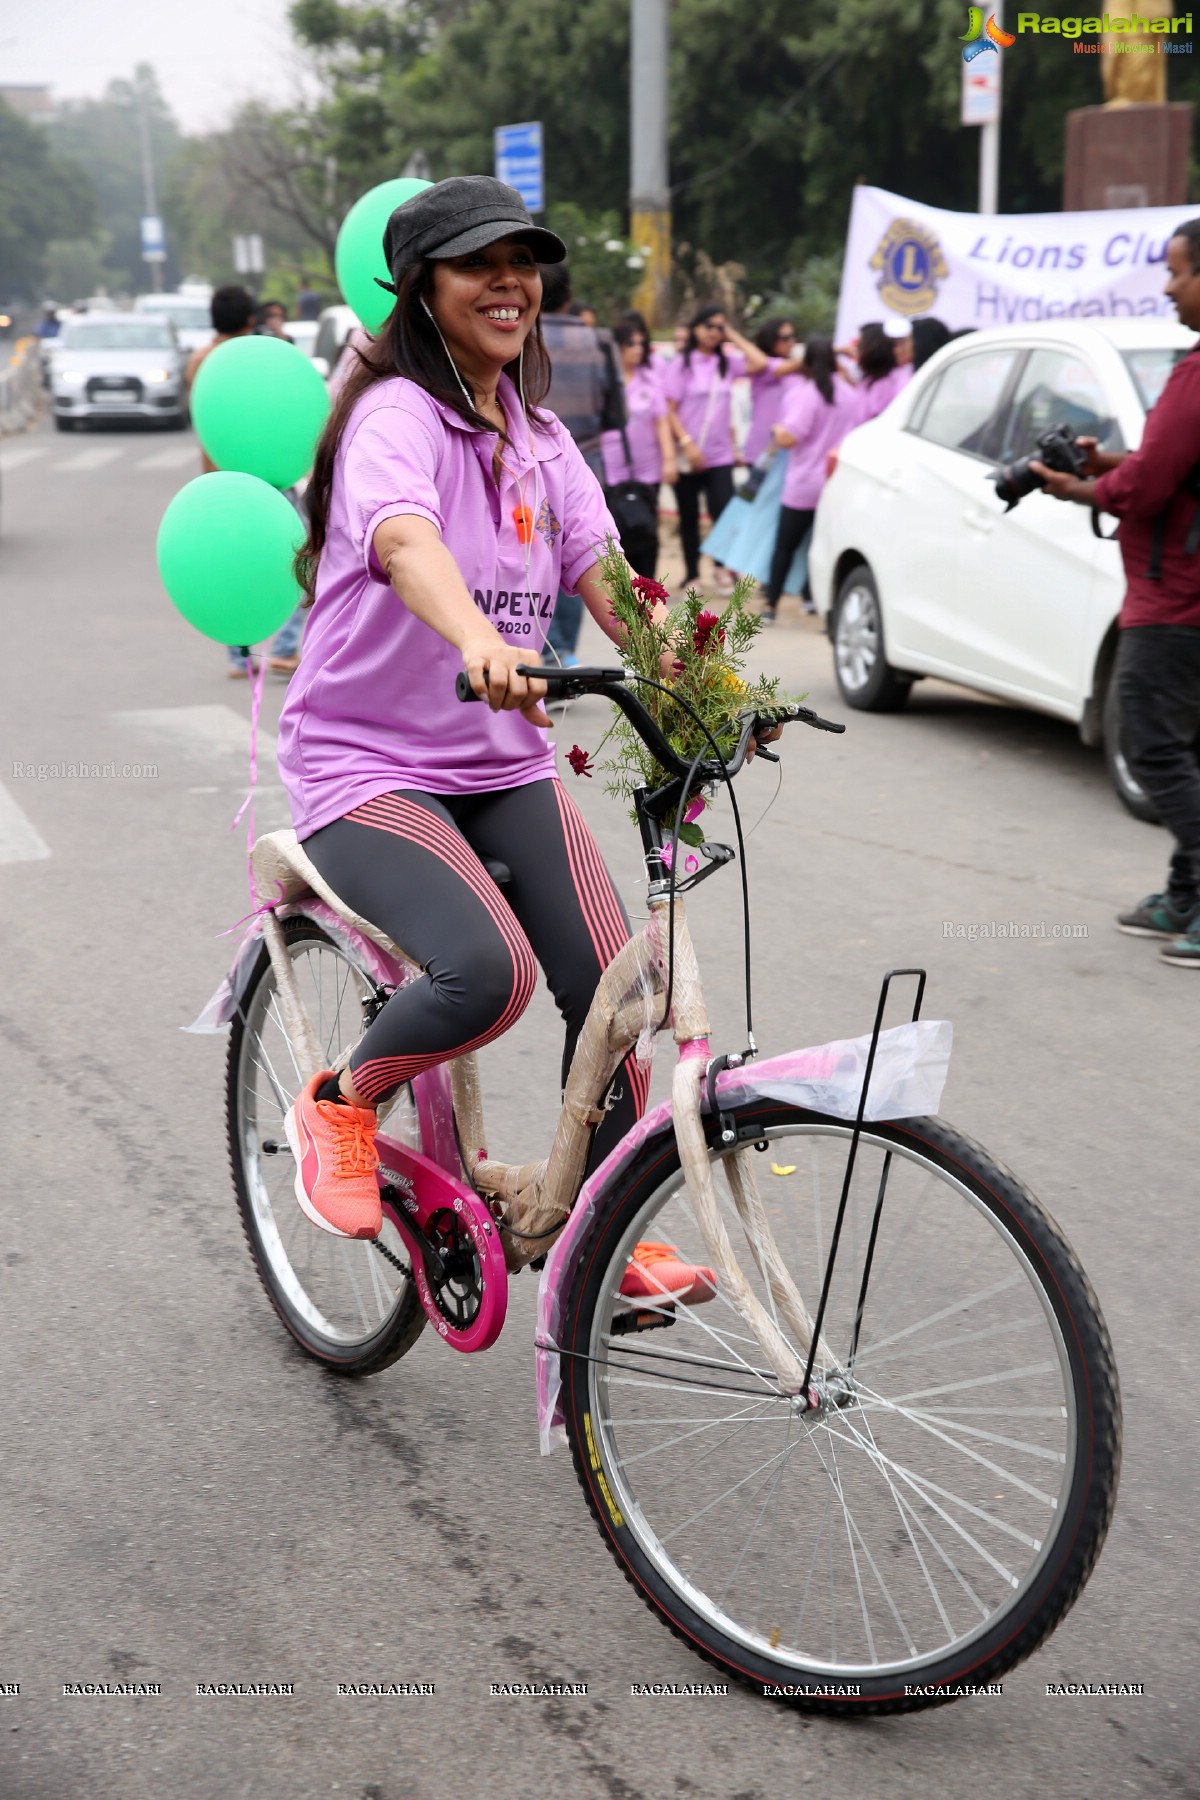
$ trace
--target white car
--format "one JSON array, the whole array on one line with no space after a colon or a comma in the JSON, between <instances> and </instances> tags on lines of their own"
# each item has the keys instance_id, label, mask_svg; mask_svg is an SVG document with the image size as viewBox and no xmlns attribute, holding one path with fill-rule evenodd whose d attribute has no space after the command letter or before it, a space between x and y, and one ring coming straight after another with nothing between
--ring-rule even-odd
<instances>
[{"instance_id":1,"label":"white car","mask_svg":"<svg viewBox=\"0 0 1200 1800\"><path fill-rule=\"evenodd\" d=\"M1091 512L1033 490L1009 512L993 490L992 470L1037 452L1037 439L1050 427L1065 423L1074 435L1098 437L1105 449L1133 449L1176 360L1197 341L1183 326L1157 319L1103 319L984 329L954 340L927 363L882 415L847 436L820 501L808 558L812 594L832 640L836 675L843 700L861 710L894 710L905 704L914 681L930 674L1074 721L1088 746L1104 745L1113 782L1124 803L1141 818L1156 815L1121 754L1113 668L1124 583L1119 547L1094 535Z\"/></svg>"},{"instance_id":2,"label":"white car","mask_svg":"<svg viewBox=\"0 0 1200 1800\"><path fill-rule=\"evenodd\" d=\"M144 294L136 297L133 311L142 316L151 316L169 320L183 349L188 353L207 346L215 336L210 309L210 295L207 290L196 289L172 294Z\"/></svg>"},{"instance_id":3,"label":"white car","mask_svg":"<svg viewBox=\"0 0 1200 1800\"><path fill-rule=\"evenodd\" d=\"M95 420L120 418L183 428L189 419L183 379L185 358L168 320L128 313L90 314L68 319L56 340L49 381L55 426L60 432L86 427Z\"/></svg>"},{"instance_id":4,"label":"white car","mask_svg":"<svg viewBox=\"0 0 1200 1800\"><path fill-rule=\"evenodd\" d=\"M357 316L351 307L337 303L326 308L321 312L317 331L310 354L320 373L327 379L332 375L351 332L358 324Z\"/></svg>"}]
</instances>

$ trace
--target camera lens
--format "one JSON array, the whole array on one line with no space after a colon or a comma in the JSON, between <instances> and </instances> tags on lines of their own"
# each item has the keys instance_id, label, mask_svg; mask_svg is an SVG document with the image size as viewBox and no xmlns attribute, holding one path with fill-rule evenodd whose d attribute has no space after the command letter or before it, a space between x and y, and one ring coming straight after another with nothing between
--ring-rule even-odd
<instances>
[{"instance_id":1,"label":"camera lens","mask_svg":"<svg viewBox=\"0 0 1200 1800\"><path fill-rule=\"evenodd\" d=\"M1010 508L1016 505L1020 499L1042 486L1040 479L1030 471L1030 463L1034 458L1027 456L995 470L993 477L996 494Z\"/></svg>"}]
</instances>

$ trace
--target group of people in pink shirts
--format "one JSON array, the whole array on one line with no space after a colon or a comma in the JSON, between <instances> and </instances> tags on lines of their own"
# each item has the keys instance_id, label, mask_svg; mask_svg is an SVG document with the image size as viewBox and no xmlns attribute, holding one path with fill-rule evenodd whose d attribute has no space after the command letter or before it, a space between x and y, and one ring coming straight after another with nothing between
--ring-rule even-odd
<instances>
[{"instance_id":1,"label":"group of people in pink shirts","mask_svg":"<svg viewBox=\"0 0 1200 1800\"><path fill-rule=\"evenodd\" d=\"M764 499L778 504L778 523L766 595L765 617L772 619L796 550L807 535L826 476L829 455L852 428L878 415L912 375L913 337L908 321L866 324L852 345L837 350L827 337L799 344L794 326L784 318L769 318L751 341L732 328L722 307L704 306L677 332L675 354L668 359L655 350L643 318L628 313L614 329L624 373L628 422L624 432L608 431L601 440L606 484L638 483L656 511L659 485L673 484L678 504L685 587L699 580L701 497L715 526L734 494L734 470L739 462L752 464L770 451L777 466ZM749 378L752 419L739 455L733 432L733 388L741 378ZM730 592L736 571L717 560L717 587Z\"/></svg>"}]
</instances>

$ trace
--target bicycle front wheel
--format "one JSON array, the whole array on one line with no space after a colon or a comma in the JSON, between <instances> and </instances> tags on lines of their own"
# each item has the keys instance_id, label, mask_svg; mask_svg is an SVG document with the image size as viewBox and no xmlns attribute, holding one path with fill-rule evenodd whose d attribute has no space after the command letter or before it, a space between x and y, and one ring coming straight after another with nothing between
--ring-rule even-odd
<instances>
[{"instance_id":1,"label":"bicycle front wheel","mask_svg":"<svg viewBox=\"0 0 1200 1800\"><path fill-rule=\"evenodd\" d=\"M265 944L248 984L242 1010L232 1021L227 1070L227 1107L230 1159L243 1227L258 1274L283 1324L308 1353L348 1375L373 1373L393 1363L417 1341L425 1318L411 1273L406 1245L388 1218L377 1240L341 1239L314 1227L301 1210L294 1196L295 1166L283 1121L302 1083L281 1014L273 968ZM376 996L367 972L315 924L300 915L283 922L286 950L329 1068L362 1033L365 1012ZM405 1083L379 1113L388 1135L422 1149L412 1088Z\"/></svg>"},{"instance_id":2,"label":"bicycle front wheel","mask_svg":"<svg viewBox=\"0 0 1200 1800\"><path fill-rule=\"evenodd\" d=\"M1044 1641L1084 1587L1113 1514L1119 1465L1120 1405L1112 1347L1094 1294L1064 1236L1031 1194L979 1148L936 1119L917 1119L863 1128L829 1298L816 1377L826 1398L814 1413L783 1395L747 1325L720 1291L705 1304L655 1303L632 1315L618 1288L638 1240L668 1240L690 1261L705 1262L672 1138L649 1144L621 1187L603 1201L573 1277L562 1336L564 1413L577 1471L603 1535L630 1579L665 1623L721 1668L809 1711L900 1711L937 1703L995 1680ZM816 1311L853 1130L845 1122L764 1100L737 1110L738 1149L749 1157L770 1228L811 1314ZM774 1313L721 1168L728 1151L709 1149L727 1228L757 1297ZM856 1356L850 1357L861 1284L880 1188L884 1193Z\"/></svg>"}]
</instances>

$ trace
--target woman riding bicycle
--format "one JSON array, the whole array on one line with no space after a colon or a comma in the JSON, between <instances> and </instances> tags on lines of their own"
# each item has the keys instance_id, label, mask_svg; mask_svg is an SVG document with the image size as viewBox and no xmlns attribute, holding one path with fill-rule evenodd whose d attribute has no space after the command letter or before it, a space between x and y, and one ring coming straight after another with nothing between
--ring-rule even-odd
<instances>
[{"instance_id":1,"label":"woman riding bicycle","mask_svg":"<svg viewBox=\"0 0 1200 1800\"><path fill-rule=\"evenodd\" d=\"M420 1071L484 1045L513 1025L531 1000L539 962L566 1024L564 1077L601 972L630 934L627 917L592 836L556 776L541 682L517 674L518 665L538 662L558 587L577 591L603 631L617 637L598 559L616 532L599 484L556 417L542 407L550 376L538 322L542 263L566 258L562 240L534 224L516 191L489 177L457 177L426 189L392 213L383 242L397 305L341 390L318 450L307 498L310 530L298 562L312 606L302 658L280 719L279 760L298 835L322 876L346 903L394 939L425 973L389 998L338 1075L320 1072L305 1086L288 1116L299 1203L313 1223L340 1236L374 1238L383 1224L373 1141L377 1104ZM631 1055L618 1072L593 1140L592 1161L602 1158L643 1113L649 1074ZM677 1261L668 1246L640 1246L627 1291L707 1295L710 1274ZM460 667L488 706L460 707L454 685ZM511 872L503 893L486 870L490 861Z\"/></svg>"}]
</instances>

